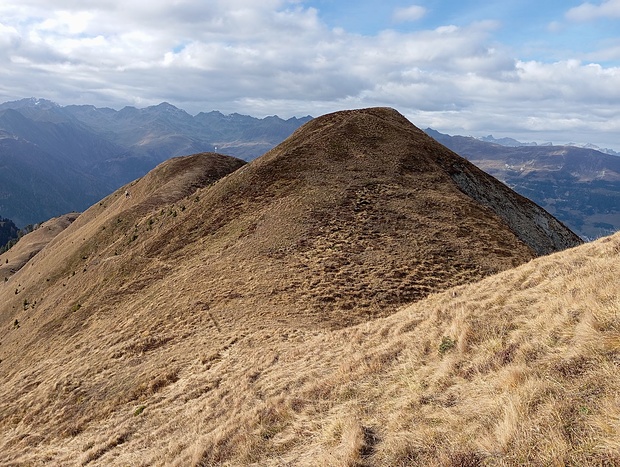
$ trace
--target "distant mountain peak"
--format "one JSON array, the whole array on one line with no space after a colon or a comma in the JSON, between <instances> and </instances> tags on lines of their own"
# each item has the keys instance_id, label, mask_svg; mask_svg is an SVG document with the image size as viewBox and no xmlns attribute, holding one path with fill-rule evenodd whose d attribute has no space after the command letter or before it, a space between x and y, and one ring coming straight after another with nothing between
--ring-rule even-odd
<instances>
[{"instance_id":1,"label":"distant mountain peak","mask_svg":"<svg viewBox=\"0 0 620 467\"><path fill-rule=\"evenodd\" d=\"M231 155L250 160L264 153L285 139L307 119L282 120L277 117L263 119L239 114L228 117L217 111L192 116L168 102L139 109L133 106L126 106L120 110L83 104L62 106L49 100L32 97L0 104L0 157L2 161L0 172L0 215L11 218L20 225L38 222L74 210L81 211L117 187L142 176L158 164L172 157L213 150L217 147L220 153Z\"/></svg>"},{"instance_id":2,"label":"distant mountain peak","mask_svg":"<svg viewBox=\"0 0 620 467\"><path fill-rule=\"evenodd\" d=\"M598 145L591 143L581 143L571 142L563 143L543 142L539 143L535 142L523 142L511 137L496 138L491 134L480 137L457 135L450 135L442 133L429 127L423 131L433 138L442 137L453 137L470 138L487 143L496 144L507 147L519 147L540 146L544 147L553 146L567 146L585 149L590 149L598 151L605 154L614 155L620 155L620 152L615 151L614 149L604 148Z\"/></svg>"},{"instance_id":3,"label":"distant mountain peak","mask_svg":"<svg viewBox=\"0 0 620 467\"><path fill-rule=\"evenodd\" d=\"M161 102L160 104L153 106L152 106L148 108L173 113L179 113L188 114L185 111L167 102Z\"/></svg>"},{"instance_id":4,"label":"distant mountain peak","mask_svg":"<svg viewBox=\"0 0 620 467\"><path fill-rule=\"evenodd\" d=\"M489 136L476 138L482 141L497 144L504 146L512 147L531 146L537 146L537 142L522 142L510 137L495 138L493 135L487 135Z\"/></svg>"},{"instance_id":5,"label":"distant mountain peak","mask_svg":"<svg viewBox=\"0 0 620 467\"><path fill-rule=\"evenodd\" d=\"M12 109L17 110L27 108L36 108L41 110L46 109L57 109L61 107L60 105L50 100L33 97L18 100L6 102L0 105L0 109Z\"/></svg>"},{"instance_id":6,"label":"distant mountain peak","mask_svg":"<svg viewBox=\"0 0 620 467\"><path fill-rule=\"evenodd\" d=\"M611 155L620 156L620 152L614 150L609 148L603 148L595 144L591 143L576 143L570 142L565 145L570 146L577 147L585 149L590 149L598 151L607 154Z\"/></svg>"}]
</instances>

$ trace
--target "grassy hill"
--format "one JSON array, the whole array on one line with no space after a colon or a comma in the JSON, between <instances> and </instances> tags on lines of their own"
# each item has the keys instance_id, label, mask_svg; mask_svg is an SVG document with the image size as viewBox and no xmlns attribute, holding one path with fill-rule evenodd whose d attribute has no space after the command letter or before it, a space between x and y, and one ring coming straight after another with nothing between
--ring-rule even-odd
<instances>
[{"instance_id":1,"label":"grassy hill","mask_svg":"<svg viewBox=\"0 0 620 467\"><path fill-rule=\"evenodd\" d=\"M130 343L108 341L108 347L93 348L81 339L68 345L54 378L42 381L44 362L34 363L10 376L12 392L3 384L3 404L16 399L21 403L3 407L3 455L5 462L122 465L284 465L476 465L617 465L619 449L618 410L620 336L618 287L620 234L611 237L538 260L479 282L427 298L391 316L343 330L314 332L266 329L216 340L178 320L169 324L169 340L156 336L137 320L131 320L136 336ZM72 359L81 354L103 361L95 371ZM216 327L208 311L195 321L196 327ZM127 377L133 384L120 384ZM131 331L124 325L121 334Z\"/></svg>"},{"instance_id":2,"label":"grassy hill","mask_svg":"<svg viewBox=\"0 0 620 467\"><path fill-rule=\"evenodd\" d=\"M279 146L251 163L211 153L173 159L89 208L0 286L0 463L76 465L424 465L613 460L618 341L616 277L619 236L535 260L537 256L581 244L578 238L546 213L426 136L392 109L368 109L326 115L305 125Z\"/></svg>"}]
</instances>

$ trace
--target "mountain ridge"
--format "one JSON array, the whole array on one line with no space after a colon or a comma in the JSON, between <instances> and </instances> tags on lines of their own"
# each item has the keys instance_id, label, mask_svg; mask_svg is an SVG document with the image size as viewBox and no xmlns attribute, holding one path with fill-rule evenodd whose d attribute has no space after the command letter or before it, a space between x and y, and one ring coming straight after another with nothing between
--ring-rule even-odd
<instances>
[{"instance_id":1,"label":"mountain ridge","mask_svg":"<svg viewBox=\"0 0 620 467\"><path fill-rule=\"evenodd\" d=\"M592 143L577 143L573 142L561 143L543 142L545 143L529 142L523 142L510 137L495 138L493 135L488 135L483 137L476 137L474 138L484 142L497 144L510 147L529 146L557 146L561 147L563 146L576 147L595 150L604 154L613 155L620 155L617 151L609 148L604 148ZM426 133L436 131L427 127Z\"/></svg>"},{"instance_id":2,"label":"mountain ridge","mask_svg":"<svg viewBox=\"0 0 620 467\"><path fill-rule=\"evenodd\" d=\"M169 161L124 189L92 207L73 224L68 232L80 228L96 213L107 221L97 227L95 235L73 261L60 261L65 265L93 255L89 251L121 231L115 253L127 249L138 237L144 259L156 256L167 261L177 256L191 254L207 238L216 238L216 244L228 245L212 264L214 270L230 271L229 262L254 264L262 258L279 266L268 275L254 274L254 280L264 284L251 295L257 300L272 281L288 282L277 270L291 268L302 278L289 294L307 303L309 316L319 311L357 306L369 310L378 305L397 304L441 288L512 267L535 256L579 244L581 240L531 202L515 194L472 165L438 145L393 109L367 109L331 114L309 122L278 147L248 165L217 173L226 176L204 188L189 182L181 194L198 188L195 202L148 214L154 206L173 204L181 195L145 195L143 185L155 193L172 189L158 176L171 167L185 167L198 175L205 165L193 166L207 157L233 160L224 156L198 155ZM332 286L357 275L364 285L343 295ZM390 277L381 257L398 257L390 267L402 269L398 276ZM427 240L421 242L407 232L414 228L423 238L440 240L436 246ZM245 250L231 250L236 258L228 260L228 248L241 242ZM121 213L109 210L111 204L132 208ZM149 238L152 225L162 225L157 237ZM323 285L313 282L316 275L331 278ZM187 176L178 168L172 171L183 181ZM361 266L374 265L364 272Z\"/></svg>"},{"instance_id":3,"label":"mountain ridge","mask_svg":"<svg viewBox=\"0 0 620 467\"><path fill-rule=\"evenodd\" d=\"M13 220L19 226L36 223L72 211L80 211L120 186L144 174L169 157L209 151L224 153L250 160L268 150L286 138L292 131L312 117L284 119L273 116L261 120L237 114L225 115L218 111L202 112L193 116L167 103L141 109L126 107L120 110L83 105L62 106L50 101L32 98L0 104L0 110L9 131L0 127L0 164L4 164L0 176L0 215ZM489 147L473 149L472 143L454 137L450 142L437 136L444 144L469 157L482 168L546 209L585 239L591 239L620 229L618 180L608 178L618 171L609 166L617 161L602 158L594 151L586 152L561 146L541 146L529 148L555 160L546 163L539 155L514 152L508 155L507 148L492 149L496 154L489 156ZM561 152L568 154L564 159L577 160L577 155L584 162L559 168L554 166ZM7 113L14 112L21 122L6 123ZM29 162L36 156L39 162L35 165ZM73 141L68 147L63 141Z\"/></svg>"}]
</instances>

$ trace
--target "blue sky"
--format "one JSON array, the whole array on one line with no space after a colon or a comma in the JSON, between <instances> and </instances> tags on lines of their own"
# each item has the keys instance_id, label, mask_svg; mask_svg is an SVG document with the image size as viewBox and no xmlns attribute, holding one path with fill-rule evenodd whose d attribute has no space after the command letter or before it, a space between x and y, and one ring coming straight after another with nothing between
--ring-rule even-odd
<instances>
[{"instance_id":1,"label":"blue sky","mask_svg":"<svg viewBox=\"0 0 620 467\"><path fill-rule=\"evenodd\" d=\"M464 27L478 21L496 21L497 25L492 39L510 47L523 59L549 62L576 57L586 59L595 46L603 47L606 41L620 43L619 18L600 18L595 21L571 21L566 18L567 11L582 5L583 1L557 0L507 0L492 2L481 0L448 1L444 0L421 0L414 3L400 0L387 0L379 2L370 0L356 1L353 8L350 2L334 0L314 0L303 3L318 10L320 18L332 28L340 27L350 32L370 36L375 35L386 29L391 29L404 33L435 29L449 24ZM420 7L425 11L419 20L398 20L396 12L414 5ZM620 64L619 56L614 58L608 65Z\"/></svg>"},{"instance_id":2,"label":"blue sky","mask_svg":"<svg viewBox=\"0 0 620 467\"><path fill-rule=\"evenodd\" d=\"M510 136L526 141L589 142L620 150L620 0L506 0L494 2L478 0L357 1L319 0L97 0L4 0L0 5L0 102L27 97L47 98L62 104L84 103L119 108L128 105L142 107L167 101L192 113L216 110L261 116L277 114L283 117L321 114L342 109L375 106L393 106L421 128L430 127L451 134Z\"/></svg>"}]
</instances>

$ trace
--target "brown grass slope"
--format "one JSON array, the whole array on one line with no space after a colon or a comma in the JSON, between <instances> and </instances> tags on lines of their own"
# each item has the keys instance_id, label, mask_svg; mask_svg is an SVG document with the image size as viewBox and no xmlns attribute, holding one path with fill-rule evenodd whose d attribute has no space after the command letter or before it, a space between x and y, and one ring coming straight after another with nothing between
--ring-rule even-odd
<instances>
[{"instance_id":1,"label":"brown grass slope","mask_svg":"<svg viewBox=\"0 0 620 467\"><path fill-rule=\"evenodd\" d=\"M184 268L176 287L192 278L187 288L201 292L195 300L216 309L235 322L248 310L264 319L289 321L294 312L297 324L342 326L392 311L398 306L423 297L428 293L474 280L521 263L539 255L578 244L580 240L544 212L427 137L391 108L333 113L310 122L275 149L211 187L196 192L197 202L187 202L183 214L162 226L155 236L144 231L155 219L151 216L135 222L142 257L150 265L152 260L194 268L190 276ZM144 273L126 280L144 287Z\"/></svg>"},{"instance_id":2,"label":"brown grass slope","mask_svg":"<svg viewBox=\"0 0 620 467\"><path fill-rule=\"evenodd\" d=\"M352 377L367 364L379 370L393 359L377 356L369 346L368 353L349 339L377 329L371 318L390 315L402 305L455 285L469 283L530 260L539 251L561 249L579 242L564 227L420 132L396 112L387 108L335 113L310 122L281 145L250 164L215 154L173 159L89 209L0 287L0 461L11 464L118 464L217 463L246 464L286 455L295 463L309 462L316 455L329 465L329 445L312 437L321 430L311 421L337 402L329 382L342 361L350 361ZM353 424L347 435L359 449L352 454L384 461L376 447L377 428ZM338 333L329 330L365 322L362 327Z\"/></svg>"},{"instance_id":3,"label":"brown grass slope","mask_svg":"<svg viewBox=\"0 0 620 467\"><path fill-rule=\"evenodd\" d=\"M2 441L0 458L5 464L42 465L442 465L620 465L620 403L620 297L617 286L620 269L620 233L612 237L540 259L473 284L431 296L391 316L342 330L307 333L258 329L214 346L213 336L206 332L210 318L203 314L205 333L188 332L182 340L153 338L143 332L129 344L89 348L85 336L74 336L63 355L51 356L44 362L33 362L13 374L2 388ZM143 380L140 385L123 387L122 379ZM52 378L45 374L45 367L58 365Z\"/></svg>"}]
</instances>

